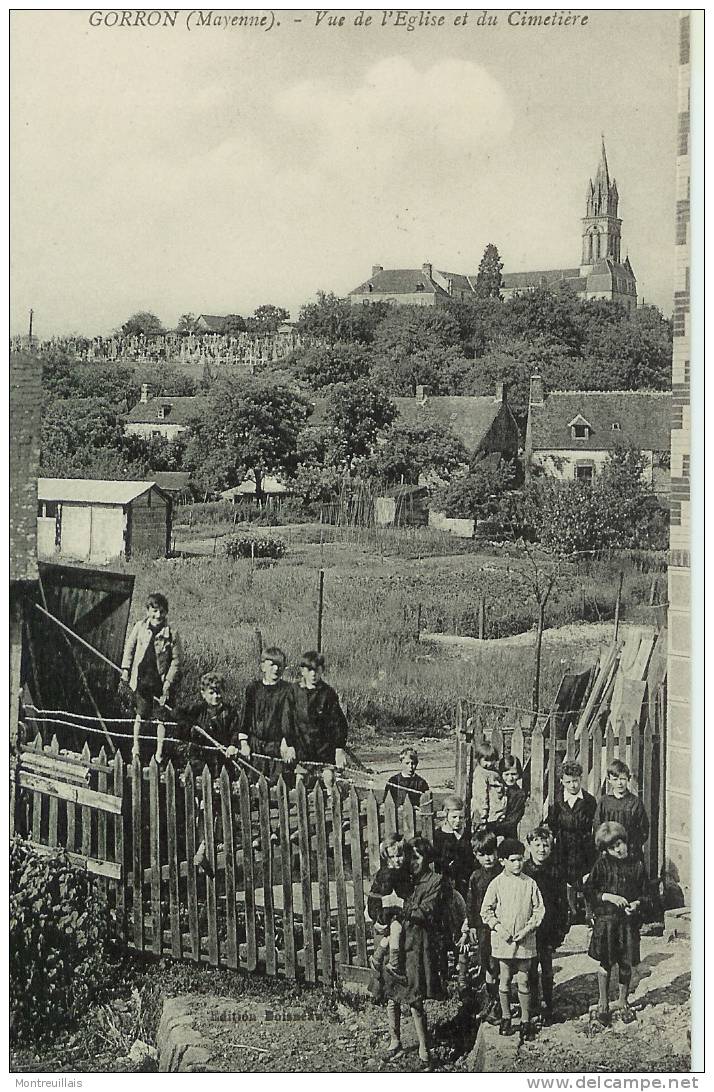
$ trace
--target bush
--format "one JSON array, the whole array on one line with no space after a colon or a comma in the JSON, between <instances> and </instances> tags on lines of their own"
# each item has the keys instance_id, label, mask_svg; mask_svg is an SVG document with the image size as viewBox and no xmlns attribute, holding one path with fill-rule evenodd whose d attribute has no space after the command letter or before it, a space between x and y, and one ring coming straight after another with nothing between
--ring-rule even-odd
<instances>
[{"instance_id":1,"label":"bush","mask_svg":"<svg viewBox=\"0 0 714 1092\"><path fill-rule=\"evenodd\" d=\"M268 537L259 538L248 536L229 536L224 542L223 546L224 552L229 558L248 558L252 556L256 558L263 558L278 559L283 557L287 550L287 544L283 539Z\"/></svg>"},{"instance_id":2,"label":"bush","mask_svg":"<svg viewBox=\"0 0 714 1092\"><path fill-rule=\"evenodd\" d=\"M10 991L11 1033L14 1039L39 1039L46 1034L52 1035L60 1025L72 1022L82 1015L90 1002L96 999L113 983L114 929L109 910L89 874L72 867L62 850L51 856L40 855L30 844L17 837L11 842L9 879L10 897Z\"/></svg>"}]
</instances>

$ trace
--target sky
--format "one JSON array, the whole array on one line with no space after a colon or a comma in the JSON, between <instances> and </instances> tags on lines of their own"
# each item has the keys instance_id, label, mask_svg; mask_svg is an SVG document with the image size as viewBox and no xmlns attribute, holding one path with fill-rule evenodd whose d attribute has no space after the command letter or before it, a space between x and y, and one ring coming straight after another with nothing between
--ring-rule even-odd
<instances>
[{"instance_id":1,"label":"sky","mask_svg":"<svg viewBox=\"0 0 714 1092\"><path fill-rule=\"evenodd\" d=\"M373 263L389 268L416 267L427 261L446 271L475 273L487 243L497 244L506 272L579 265L586 186L597 167L604 132L611 176L618 180L623 254L629 253L641 297L671 314L674 258L677 12L590 10L587 26L509 27L506 9L472 9L465 25L453 25L464 9L433 11L446 17L443 26L381 26L382 11L372 11L372 26L354 26L356 11L332 11L345 25L316 24L315 11L275 11L273 28L187 25L183 11L173 27L92 27L88 11L13 11L11 19L11 333L25 333L31 306L38 336L110 333L136 310L152 310L170 327L183 312L246 315L265 302L286 306L293 315L321 289L344 295L370 276ZM497 26L477 26L481 10L498 19Z\"/></svg>"}]
</instances>

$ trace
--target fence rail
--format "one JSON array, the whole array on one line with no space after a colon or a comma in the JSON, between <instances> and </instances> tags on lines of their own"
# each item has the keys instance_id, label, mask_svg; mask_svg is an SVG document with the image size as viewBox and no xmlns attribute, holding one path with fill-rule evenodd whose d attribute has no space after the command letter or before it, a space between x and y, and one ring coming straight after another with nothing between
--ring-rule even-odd
<instances>
[{"instance_id":1,"label":"fence rail","mask_svg":"<svg viewBox=\"0 0 714 1092\"><path fill-rule=\"evenodd\" d=\"M281 779L271 786L263 777L251 784L243 774L233 782L225 769L215 783L206 767L198 777L190 765L180 771L170 762L162 769L153 760L144 768L137 757L127 766L119 753L109 762L104 749L92 758L87 747L79 756L60 755L56 738L44 748L40 735L18 755L12 786L11 830L30 838L42 852L64 847L74 863L97 875L107 893L125 943L137 951L320 983L366 973L373 943L371 923L364 917L370 880L379 867L379 843L393 831L434 838L434 802L430 792L397 808L392 798L353 786L344 798L336 791L329 798L320 782L309 790L301 779L291 788Z\"/></svg>"}]
</instances>

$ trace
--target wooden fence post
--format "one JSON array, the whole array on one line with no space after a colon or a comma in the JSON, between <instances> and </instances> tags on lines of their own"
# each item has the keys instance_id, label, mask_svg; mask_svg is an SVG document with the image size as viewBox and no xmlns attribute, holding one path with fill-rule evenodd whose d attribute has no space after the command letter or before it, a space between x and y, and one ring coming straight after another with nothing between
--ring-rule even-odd
<instances>
[{"instance_id":1,"label":"wooden fence post","mask_svg":"<svg viewBox=\"0 0 714 1092\"><path fill-rule=\"evenodd\" d=\"M341 964L346 964L350 963L349 952L348 912L343 854L342 804L339 794L336 790L332 795L332 826L334 849L335 877L338 923L338 944ZM319 783L316 787L316 793L323 792Z\"/></svg>"},{"instance_id":2,"label":"wooden fence post","mask_svg":"<svg viewBox=\"0 0 714 1092\"><path fill-rule=\"evenodd\" d=\"M301 883L303 926L305 979L314 984L317 980L315 941L313 915L310 827L307 797L303 779L298 779L296 792ZM317 829L319 846L319 822ZM320 856L318 848L318 864Z\"/></svg>"},{"instance_id":3,"label":"wooden fence post","mask_svg":"<svg viewBox=\"0 0 714 1092\"><path fill-rule=\"evenodd\" d=\"M321 786L317 784L313 793L316 830L316 848L319 908L321 955L320 964L324 986L329 986L333 978L333 958L331 930L330 886L328 860L328 847L325 812L325 801ZM301 868L303 854L301 850Z\"/></svg>"},{"instance_id":4,"label":"wooden fence post","mask_svg":"<svg viewBox=\"0 0 714 1092\"><path fill-rule=\"evenodd\" d=\"M275 937L275 918L274 914L272 844L270 818L270 803L268 783L262 773L258 782L258 801L264 906L266 969L267 975L275 975L277 971L277 963Z\"/></svg>"},{"instance_id":5,"label":"wooden fence post","mask_svg":"<svg viewBox=\"0 0 714 1092\"><path fill-rule=\"evenodd\" d=\"M592 778L590 786L590 791L597 799L601 795L602 773L603 743L603 732L602 723L599 719L594 726L592 732L592 765L591 770Z\"/></svg>"},{"instance_id":6,"label":"wooden fence post","mask_svg":"<svg viewBox=\"0 0 714 1092\"><path fill-rule=\"evenodd\" d=\"M143 923L143 881L142 848L143 827L142 816L142 769L139 757L135 756L132 761L131 771L132 797L132 848L133 868L132 911L134 946L140 953L144 948Z\"/></svg>"},{"instance_id":7,"label":"wooden fence post","mask_svg":"<svg viewBox=\"0 0 714 1092\"><path fill-rule=\"evenodd\" d=\"M289 818L290 812L288 790L281 775L277 784L277 792L279 823L279 838L281 866L281 876L283 895L283 926L285 969L286 977L296 981L297 973L292 878L292 845L290 839L290 825Z\"/></svg>"},{"instance_id":8,"label":"wooden fence post","mask_svg":"<svg viewBox=\"0 0 714 1092\"><path fill-rule=\"evenodd\" d=\"M166 814L170 927L171 937L171 953L173 959L180 959L182 955L182 939L180 921L179 873L177 820L176 807L176 777L173 763L169 760L166 769Z\"/></svg>"},{"instance_id":9,"label":"wooden fence post","mask_svg":"<svg viewBox=\"0 0 714 1092\"><path fill-rule=\"evenodd\" d=\"M248 971L256 971L258 954L257 947L255 893L255 882L252 827L251 820L251 805L250 786L244 770L239 777L238 784L241 842L243 854L243 886L245 905L247 967Z\"/></svg>"},{"instance_id":10,"label":"wooden fence post","mask_svg":"<svg viewBox=\"0 0 714 1092\"><path fill-rule=\"evenodd\" d=\"M622 570L619 572L618 587L615 608L615 616L614 623L615 623L613 644L617 644L619 633L620 616L621 606L622 590L624 578L624 573Z\"/></svg>"},{"instance_id":11,"label":"wooden fence post","mask_svg":"<svg viewBox=\"0 0 714 1092\"><path fill-rule=\"evenodd\" d=\"M379 815L379 807L374 790L369 790L366 801L367 835L370 875L374 877L381 864L379 848L380 844Z\"/></svg>"},{"instance_id":12,"label":"wooden fence post","mask_svg":"<svg viewBox=\"0 0 714 1092\"><path fill-rule=\"evenodd\" d=\"M126 936L126 906L125 895L127 883L126 866L124 854L124 765L121 752L117 749L114 759L114 795L122 798L122 807L121 814L115 816L114 823L114 846L115 862L119 864L121 869L121 877L116 886L116 896L115 903L118 932L120 939L124 940ZM69 806L68 808L68 846L69 844ZM74 806L72 806L72 815L74 818Z\"/></svg>"},{"instance_id":13,"label":"wooden fence post","mask_svg":"<svg viewBox=\"0 0 714 1092\"><path fill-rule=\"evenodd\" d=\"M542 723L536 721L531 734L530 773L530 793L527 801L524 822L526 828L531 829L541 824L543 820L544 805L545 753Z\"/></svg>"},{"instance_id":14,"label":"wooden fence post","mask_svg":"<svg viewBox=\"0 0 714 1092\"><path fill-rule=\"evenodd\" d=\"M221 771L219 783L224 851L224 867L226 910L226 963L232 969L238 969L239 959L237 935L235 862L233 808L232 803L231 784L227 769L224 767Z\"/></svg>"},{"instance_id":15,"label":"wooden fence post","mask_svg":"<svg viewBox=\"0 0 714 1092\"><path fill-rule=\"evenodd\" d=\"M189 918L189 928L193 960L198 963L201 958L201 950L197 894L197 882L195 861L196 847L196 789L194 775L191 765L187 764L183 775L184 787L184 806L186 821L186 854L187 876L187 895Z\"/></svg>"},{"instance_id":16,"label":"wooden fence post","mask_svg":"<svg viewBox=\"0 0 714 1092\"><path fill-rule=\"evenodd\" d=\"M486 596L481 594L479 602L478 625L478 635L479 639L484 640L485 638L486 624Z\"/></svg>"},{"instance_id":17,"label":"wooden fence post","mask_svg":"<svg viewBox=\"0 0 714 1092\"><path fill-rule=\"evenodd\" d=\"M149 765L149 825L150 829L149 840L151 905L153 933L152 942L152 949L156 955L161 955L163 938L161 898L161 857L160 834L159 801L159 768L153 755Z\"/></svg>"},{"instance_id":18,"label":"wooden fence post","mask_svg":"<svg viewBox=\"0 0 714 1092\"><path fill-rule=\"evenodd\" d=\"M355 786L351 785L349 796L351 853L351 867L354 895L354 908L356 951L357 964L364 967L368 965L367 960L364 887L363 882L363 851L361 825L360 805Z\"/></svg>"},{"instance_id":19,"label":"wooden fence post","mask_svg":"<svg viewBox=\"0 0 714 1092\"><path fill-rule=\"evenodd\" d=\"M429 790L420 797L419 811L420 815L420 830L421 836L433 843L434 837L435 806L431 791Z\"/></svg>"}]
</instances>

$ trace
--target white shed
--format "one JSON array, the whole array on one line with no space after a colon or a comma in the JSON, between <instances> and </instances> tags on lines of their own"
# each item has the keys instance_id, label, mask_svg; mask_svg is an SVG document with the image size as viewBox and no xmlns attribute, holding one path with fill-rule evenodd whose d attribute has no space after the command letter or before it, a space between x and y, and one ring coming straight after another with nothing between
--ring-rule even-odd
<instances>
[{"instance_id":1,"label":"white shed","mask_svg":"<svg viewBox=\"0 0 714 1092\"><path fill-rule=\"evenodd\" d=\"M106 480L38 478L38 555L44 559L62 558L96 562L142 553L154 558L166 556L170 548L171 528L171 499L152 481L110 481Z\"/></svg>"}]
</instances>

